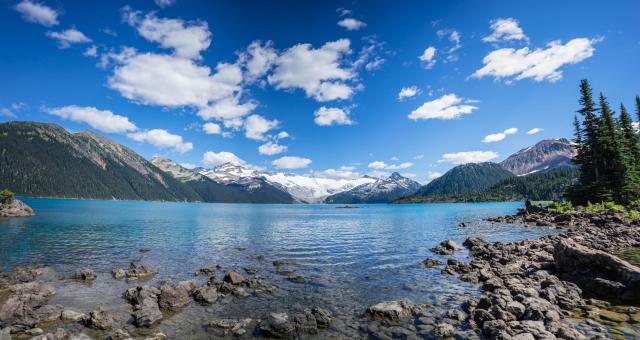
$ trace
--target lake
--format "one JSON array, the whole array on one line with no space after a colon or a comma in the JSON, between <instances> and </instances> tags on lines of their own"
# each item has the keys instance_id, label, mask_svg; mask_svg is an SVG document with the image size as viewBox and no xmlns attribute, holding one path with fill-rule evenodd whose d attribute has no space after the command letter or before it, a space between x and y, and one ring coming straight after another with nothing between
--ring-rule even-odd
<instances>
[{"instance_id":1,"label":"lake","mask_svg":"<svg viewBox=\"0 0 640 340\"><path fill-rule=\"evenodd\" d=\"M446 262L446 257L435 255L428 250L447 238L462 243L468 236L478 236L490 241L506 242L556 233L555 229L495 224L483 221L484 217L513 214L520 203L431 204L409 205L359 205L357 209L346 209L333 205L269 205L182 203L48 199L24 198L25 202L36 211L37 217L0 220L0 270L5 271L21 265L44 264L55 270L57 294L50 302L87 312L101 305L126 314L129 308L122 298L122 292L137 283L111 279L110 271L115 268L127 268L132 259L142 260L160 273L145 284L154 284L162 280L191 280L199 268L219 264L223 270L235 270L244 274L243 268L250 267L277 289L273 295L223 300L207 308L192 304L181 313L165 318L158 328L173 336L208 337L202 325L214 317L247 317L259 319L274 311L293 311L310 306L319 306L331 310L336 321L326 335L349 336L361 335L366 318L363 314L368 306L383 301L406 298L418 303L427 303L443 309L456 307L463 295L478 294L478 288L451 276L442 275L439 268L427 269L416 264L429 256ZM296 273L305 277L305 283L289 282L286 275L279 275L272 264L275 259L289 262ZM72 272L89 267L99 273L96 282L89 286L66 279ZM455 257L466 258L466 251L461 251ZM468 227L459 227L463 221Z\"/></svg>"}]
</instances>

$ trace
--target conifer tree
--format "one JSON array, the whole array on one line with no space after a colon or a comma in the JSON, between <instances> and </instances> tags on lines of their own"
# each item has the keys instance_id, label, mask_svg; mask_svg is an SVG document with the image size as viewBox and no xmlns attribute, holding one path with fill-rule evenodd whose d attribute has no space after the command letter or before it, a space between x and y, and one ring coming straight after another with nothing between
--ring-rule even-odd
<instances>
[{"instance_id":1,"label":"conifer tree","mask_svg":"<svg viewBox=\"0 0 640 340\"><path fill-rule=\"evenodd\" d=\"M600 201L605 201L616 200L620 197L613 197L620 192L622 185L623 164L621 151L619 143L617 124L616 123L613 112L610 108L606 98L601 92L599 98L600 114L598 128L597 127L598 149L597 168L599 169L601 178L597 183L598 190L597 194Z\"/></svg>"},{"instance_id":2,"label":"conifer tree","mask_svg":"<svg viewBox=\"0 0 640 340\"><path fill-rule=\"evenodd\" d=\"M631 118L623 104L621 103L619 124L620 126L620 140L621 154L623 166L622 181L622 186L620 196L620 203L627 203L640 197L640 137L634 129Z\"/></svg>"}]
</instances>

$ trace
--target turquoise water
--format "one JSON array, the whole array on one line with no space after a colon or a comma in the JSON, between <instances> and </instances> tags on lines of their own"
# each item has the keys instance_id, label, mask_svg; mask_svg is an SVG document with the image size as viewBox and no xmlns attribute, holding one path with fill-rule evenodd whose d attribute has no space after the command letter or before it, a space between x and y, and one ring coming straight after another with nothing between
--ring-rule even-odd
<instances>
[{"instance_id":1,"label":"turquoise water","mask_svg":"<svg viewBox=\"0 0 640 340\"><path fill-rule=\"evenodd\" d=\"M432 253L428 250L446 238L462 243L468 236L479 236L491 241L510 241L536 237L556 231L545 228L527 228L523 226L493 224L482 221L483 217L512 214L520 204L508 203L396 205L363 205L358 209L341 209L334 205L267 205L179 203L45 199L30 199L24 201L37 212L36 218L0 219L0 270L9 270L18 265L44 264L53 268L62 276L84 267L93 268L106 283L99 283L95 288L104 291L110 287L121 293L127 288L110 281L109 273L113 268L126 267L132 259L141 259L160 272L153 281L165 279L190 279L198 268L219 264L226 270L252 267L283 292L269 299L248 299L235 309L227 309L228 314L246 314L248 309L257 318L273 308L287 308L295 304L324 306L339 315L361 314L369 305L382 301L407 297L418 303L455 304L461 295L475 293L477 288L451 277L441 275L438 269L428 270L415 264L426 257L446 259ZM307 281L303 284L289 282L276 272L271 264L272 260L288 260ZM64 297L65 288L59 290L58 299L65 304L77 304L89 309L85 302ZM461 252L455 256L464 257L467 253ZM140 252L140 248L149 248L148 252ZM458 227L464 221L469 227Z\"/></svg>"}]
</instances>

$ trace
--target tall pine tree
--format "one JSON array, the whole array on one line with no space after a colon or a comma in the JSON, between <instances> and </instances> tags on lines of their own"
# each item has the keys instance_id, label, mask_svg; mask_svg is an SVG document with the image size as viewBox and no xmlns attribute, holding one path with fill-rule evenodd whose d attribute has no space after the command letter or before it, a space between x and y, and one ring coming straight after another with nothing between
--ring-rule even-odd
<instances>
[{"instance_id":1,"label":"tall pine tree","mask_svg":"<svg viewBox=\"0 0 640 340\"><path fill-rule=\"evenodd\" d=\"M627 111L623 104L620 105L620 117L619 121L620 131L620 152L622 157L623 167L622 181L623 183L619 201L622 203L627 203L638 198L640 194L640 137L635 131L630 114Z\"/></svg>"},{"instance_id":2,"label":"tall pine tree","mask_svg":"<svg viewBox=\"0 0 640 340\"><path fill-rule=\"evenodd\" d=\"M622 185L623 164L619 141L617 125L615 120L613 111L610 108L606 98L601 92L599 98L600 113L598 129L597 130L599 151L598 149L597 168L599 169L601 178L598 182L598 194L601 201L619 200L616 194L620 192Z\"/></svg>"}]
</instances>

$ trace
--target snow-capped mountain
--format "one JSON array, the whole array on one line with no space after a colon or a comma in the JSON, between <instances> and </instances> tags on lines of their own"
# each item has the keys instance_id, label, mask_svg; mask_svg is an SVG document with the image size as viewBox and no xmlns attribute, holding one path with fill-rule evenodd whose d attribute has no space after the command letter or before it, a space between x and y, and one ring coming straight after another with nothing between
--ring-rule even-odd
<instances>
[{"instance_id":1,"label":"snow-capped mountain","mask_svg":"<svg viewBox=\"0 0 640 340\"><path fill-rule=\"evenodd\" d=\"M318 203L323 202L325 198L331 195L349 190L357 186L375 182L376 179L369 177L364 177L353 179L341 179L323 178L279 172L270 172L262 171L230 163L226 163L211 169L199 169L199 173L217 182L225 184L238 183L249 184L264 180L270 184L285 191L295 198L297 201L305 203Z\"/></svg>"},{"instance_id":2,"label":"snow-capped mountain","mask_svg":"<svg viewBox=\"0 0 640 340\"><path fill-rule=\"evenodd\" d=\"M576 152L572 145L574 143L564 138L559 139L546 139L541 141L530 147L521 150L513 154L500 163L503 168L517 175L524 175L560 167L573 166L571 159L575 156Z\"/></svg>"},{"instance_id":3,"label":"snow-capped mountain","mask_svg":"<svg viewBox=\"0 0 640 340\"><path fill-rule=\"evenodd\" d=\"M324 203L341 203L345 204L366 203L385 203L397 198L415 193L421 187L420 183L402 176L399 173L395 172L385 179L377 179L373 182L367 183L357 186L350 190L335 194L326 198Z\"/></svg>"}]
</instances>

